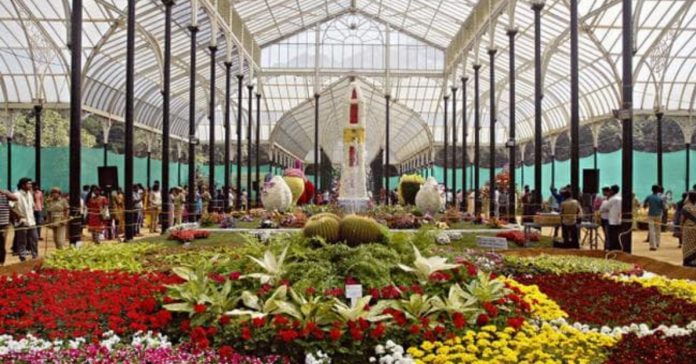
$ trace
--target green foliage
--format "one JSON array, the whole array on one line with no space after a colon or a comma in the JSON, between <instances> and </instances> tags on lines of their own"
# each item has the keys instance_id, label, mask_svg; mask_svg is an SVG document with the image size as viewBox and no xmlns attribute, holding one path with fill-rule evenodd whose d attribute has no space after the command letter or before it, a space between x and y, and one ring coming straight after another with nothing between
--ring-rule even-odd
<instances>
[{"instance_id":1,"label":"green foliage","mask_svg":"<svg viewBox=\"0 0 696 364\"><path fill-rule=\"evenodd\" d=\"M41 147L63 147L69 145L69 120L54 110L42 110L42 129ZM25 113L16 114L14 120L14 130L13 141L18 144L27 145L33 145L35 134L35 118L29 115L29 110ZM96 143L96 137L83 128L81 131L81 141L83 147L93 147ZM7 127L4 123L0 123L0 134L7 135Z\"/></svg>"},{"instance_id":2,"label":"green foliage","mask_svg":"<svg viewBox=\"0 0 696 364\"><path fill-rule=\"evenodd\" d=\"M340 238L339 223L340 219L338 216L331 213L321 213L310 218L305 225L303 231L304 235L309 238L320 237L329 242L337 242Z\"/></svg>"},{"instance_id":3,"label":"green foliage","mask_svg":"<svg viewBox=\"0 0 696 364\"><path fill-rule=\"evenodd\" d=\"M387 241L387 229L371 218L355 215L348 215L341 220L340 225L340 236L348 245L353 247L367 243L381 243Z\"/></svg>"},{"instance_id":4,"label":"green foliage","mask_svg":"<svg viewBox=\"0 0 696 364\"><path fill-rule=\"evenodd\" d=\"M78 249L74 248L70 248L56 251L47 257L44 262L44 266L50 268L77 270L85 269L110 271L113 270L121 270L129 272L139 272L145 270L143 263L146 256L157 251L160 246L156 244L146 243L132 243L130 244L115 244L93 245Z\"/></svg>"},{"instance_id":5,"label":"green foliage","mask_svg":"<svg viewBox=\"0 0 696 364\"><path fill-rule=\"evenodd\" d=\"M401 176L400 182L398 188L399 199L402 204L409 205L415 205L415 197L421 186L425 181L423 177L419 175L414 174L412 175L405 175Z\"/></svg>"},{"instance_id":6,"label":"green foliage","mask_svg":"<svg viewBox=\"0 0 696 364\"><path fill-rule=\"evenodd\" d=\"M528 274L540 274L547 273L558 274L588 272L591 273L611 273L627 271L634 267L630 264L608 259L591 258L587 257L554 255L542 255L534 257L521 257L510 255L504 257L504 269L503 273L515 275Z\"/></svg>"}]
</instances>

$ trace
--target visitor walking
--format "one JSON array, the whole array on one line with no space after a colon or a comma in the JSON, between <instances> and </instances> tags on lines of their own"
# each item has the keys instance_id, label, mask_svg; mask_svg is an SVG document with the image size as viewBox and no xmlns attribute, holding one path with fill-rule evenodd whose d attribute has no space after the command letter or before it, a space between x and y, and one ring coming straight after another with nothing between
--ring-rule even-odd
<instances>
[{"instance_id":1,"label":"visitor walking","mask_svg":"<svg viewBox=\"0 0 696 364\"><path fill-rule=\"evenodd\" d=\"M105 197L101 195L101 191L99 187L95 185L93 185L86 197L87 221L88 229L91 234L93 242L99 245L103 239L104 225L104 220L105 216L108 211L108 203Z\"/></svg>"},{"instance_id":2,"label":"visitor walking","mask_svg":"<svg viewBox=\"0 0 696 364\"><path fill-rule=\"evenodd\" d=\"M38 183L34 182L32 185L33 196L34 202L34 217L36 222L37 228L37 232L38 240L42 240L42 226L44 222L44 215L43 217L44 209L44 196L42 191Z\"/></svg>"},{"instance_id":3,"label":"visitor walking","mask_svg":"<svg viewBox=\"0 0 696 364\"><path fill-rule=\"evenodd\" d=\"M143 220L143 206L144 190L139 184L133 185L133 190L132 194L133 198L133 207L136 212L136 220L134 224L133 231L135 235L140 235L140 228L142 224Z\"/></svg>"},{"instance_id":4,"label":"visitor walking","mask_svg":"<svg viewBox=\"0 0 696 364\"><path fill-rule=\"evenodd\" d=\"M0 266L4 265L6 259L6 255L7 233L10 226L10 206L9 201L16 201L17 199L15 195L9 191L4 190L0 189Z\"/></svg>"},{"instance_id":5,"label":"visitor walking","mask_svg":"<svg viewBox=\"0 0 696 364\"><path fill-rule=\"evenodd\" d=\"M17 250L21 261L26 261L27 248L33 259L38 258L38 238L34 213L34 199L32 191L32 183L30 179L25 177L19 180L18 187L18 191L15 193L16 199L14 211L17 215L18 221L15 226L15 237L17 245Z\"/></svg>"},{"instance_id":6,"label":"visitor walking","mask_svg":"<svg viewBox=\"0 0 696 364\"><path fill-rule=\"evenodd\" d=\"M174 218L173 219L175 226L182 224L183 220L183 213L185 202L185 198L180 187L175 187L172 194L173 214Z\"/></svg>"},{"instance_id":7,"label":"visitor walking","mask_svg":"<svg viewBox=\"0 0 696 364\"><path fill-rule=\"evenodd\" d=\"M602 197L597 207L596 203L596 210L599 214L602 228L604 234L605 246L605 251L607 247L608 237L608 220L609 212L607 206L609 199L611 195L611 191L610 187L606 186L602 188Z\"/></svg>"},{"instance_id":8,"label":"visitor walking","mask_svg":"<svg viewBox=\"0 0 696 364\"><path fill-rule=\"evenodd\" d=\"M533 196L530 192L530 189L528 185L525 185L523 191L521 198L522 210L523 215L522 218L522 223L533 223L533 216L535 212L533 204Z\"/></svg>"},{"instance_id":9,"label":"visitor walking","mask_svg":"<svg viewBox=\"0 0 696 364\"><path fill-rule=\"evenodd\" d=\"M162 206L162 199L159 182L155 182L149 195L150 226L150 233L156 233L159 221L159 216L161 212Z\"/></svg>"},{"instance_id":10,"label":"visitor walking","mask_svg":"<svg viewBox=\"0 0 696 364\"><path fill-rule=\"evenodd\" d=\"M643 207L648 209L649 240L650 244L650 250L654 251L658 249L660 245L660 242L662 218L665 208L664 201L660 194L661 188L657 185L652 185L652 194L648 196L643 203Z\"/></svg>"},{"instance_id":11,"label":"visitor walking","mask_svg":"<svg viewBox=\"0 0 696 364\"><path fill-rule=\"evenodd\" d=\"M687 201L684 204L681 214L682 214L682 220L681 224L682 228L682 244L683 266L696 267L696 191L688 191Z\"/></svg>"},{"instance_id":12,"label":"visitor walking","mask_svg":"<svg viewBox=\"0 0 696 364\"><path fill-rule=\"evenodd\" d=\"M673 219L673 236L678 238L678 247L682 249L682 231L681 227L682 219L682 214L683 208L687 199L688 195L686 192L682 196L681 200L676 203L675 208L675 213Z\"/></svg>"},{"instance_id":13,"label":"visitor walking","mask_svg":"<svg viewBox=\"0 0 696 364\"><path fill-rule=\"evenodd\" d=\"M577 200L572 197L572 192L568 189L561 190L563 201L560 205L561 223L562 236L565 249L566 248L579 249L578 222L582 212L580 204Z\"/></svg>"},{"instance_id":14,"label":"visitor walking","mask_svg":"<svg viewBox=\"0 0 696 364\"><path fill-rule=\"evenodd\" d=\"M605 245L605 250L621 250L620 238L622 214L622 200L619 194L620 188L616 184L610 187L610 195L607 202L600 211L607 213L608 230L608 236Z\"/></svg>"},{"instance_id":15,"label":"visitor walking","mask_svg":"<svg viewBox=\"0 0 696 364\"><path fill-rule=\"evenodd\" d=\"M61 190L57 187L52 188L48 197L45 202L45 209L47 216L47 220L49 224L49 228L52 232L56 249L63 249L66 236L66 230L68 219L69 204L65 198L63 198Z\"/></svg>"}]
</instances>

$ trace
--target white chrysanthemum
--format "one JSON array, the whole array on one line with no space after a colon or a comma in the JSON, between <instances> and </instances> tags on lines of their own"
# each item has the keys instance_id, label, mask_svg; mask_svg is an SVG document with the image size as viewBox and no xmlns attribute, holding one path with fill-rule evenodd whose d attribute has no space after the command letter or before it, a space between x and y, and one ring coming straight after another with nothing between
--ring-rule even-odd
<instances>
[{"instance_id":1,"label":"white chrysanthemum","mask_svg":"<svg viewBox=\"0 0 696 364\"><path fill-rule=\"evenodd\" d=\"M421 185L419 190L415 198L416 207L424 213L433 215L439 211L444 207L444 201L440 193L437 181L434 177L430 177L425 183Z\"/></svg>"},{"instance_id":2,"label":"white chrysanthemum","mask_svg":"<svg viewBox=\"0 0 696 364\"><path fill-rule=\"evenodd\" d=\"M264 208L269 211L277 210L280 211L285 211L290 207L293 201L292 191L283 178L279 176L275 176L269 181L264 184L261 198Z\"/></svg>"}]
</instances>

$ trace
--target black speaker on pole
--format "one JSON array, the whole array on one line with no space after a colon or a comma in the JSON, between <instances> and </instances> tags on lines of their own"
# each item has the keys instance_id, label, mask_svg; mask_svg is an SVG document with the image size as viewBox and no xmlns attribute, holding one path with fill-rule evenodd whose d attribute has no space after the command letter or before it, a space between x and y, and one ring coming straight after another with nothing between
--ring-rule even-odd
<instances>
[{"instance_id":1,"label":"black speaker on pole","mask_svg":"<svg viewBox=\"0 0 696 364\"><path fill-rule=\"evenodd\" d=\"M104 166L102 167L98 167L98 183L101 189L108 190L112 191L118 188L118 174L116 166Z\"/></svg>"},{"instance_id":2,"label":"black speaker on pole","mask_svg":"<svg viewBox=\"0 0 696 364\"><path fill-rule=\"evenodd\" d=\"M583 169L583 193L588 194L597 194L599 191L599 169Z\"/></svg>"}]
</instances>

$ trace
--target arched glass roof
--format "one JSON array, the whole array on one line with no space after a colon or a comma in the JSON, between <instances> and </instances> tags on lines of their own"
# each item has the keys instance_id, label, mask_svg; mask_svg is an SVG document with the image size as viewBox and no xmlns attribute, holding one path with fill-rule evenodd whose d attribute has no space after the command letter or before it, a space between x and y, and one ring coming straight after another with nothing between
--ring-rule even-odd
<instances>
[{"instance_id":1,"label":"arched glass roof","mask_svg":"<svg viewBox=\"0 0 696 364\"><path fill-rule=\"evenodd\" d=\"M210 46L212 35L217 37L216 139L221 142L224 99L224 61L231 61L234 75L242 71L247 82L253 65L255 90L263 95L261 106L261 136L304 158L313 122L313 94L321 93L320 114L330 126L335 95L350 75L359 78L374 99L372 117L376 128L383 124L384 94L390 94L393 105L392 125L427 126L429 139L436 143L443 142L443 96L451 93L451 87L457 87L457 127L461 129L462 97L460 77L467 76L467 114L469 129L473 120L473 67L478 52L480 65L481 140L488 144L490 69L487 48L495 47L496 140L502 144L506 139L510 105L508 94L509 80L508 29L513 23L516 30L516 113L517 137L522 140L532 138L534 113L533 18L530 1L490 0L495 27L492 45L485 26L467 45L458 43L465 23L489 0L263 0L198 0L200 7L196 12L199 23L196 81L197 104L189 105L189 53L192 0L177 0L173 9L172 132L184 138L188 133L188 107L194 106L200 129L198 134L205 142L208 125ZM27 108L40 100L49 107L66 109L69 102L69 0L6 0L0 6L0 104L4 109ZM668 113L691 114L695 103L696 71L696 7L691 0L638 0L634 2L634 106L637 113L652 113L657 107ZM125 0L84 0L83 61L83 103L86 112L117 121L123 120L125 99ZM580 27L580 119L584 123L610 119L612 109L619 109L621 94L621 1L579 1ZM569 12L567 0L547 0L542 11L543 97L543 129L546 134L565 130L569 121ZM162 115L162 60L164 32L164 6L161 0L139 0L137 6L135 111L137 126L160 131ZM404 160L421 149L410 145L406 135L392 144L394 161ZM227 18L229 27L212 32L212 23ZM229 53L226 29L236 32ZM243 44L245 60L240 68L239 43ZM322 130L322 140L331 140L329 127ZM237 108L235 96L231 101L233 120ZM475 21L487 23L490 14Z\"/></svg>"}]
</instances>

